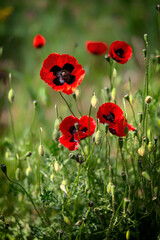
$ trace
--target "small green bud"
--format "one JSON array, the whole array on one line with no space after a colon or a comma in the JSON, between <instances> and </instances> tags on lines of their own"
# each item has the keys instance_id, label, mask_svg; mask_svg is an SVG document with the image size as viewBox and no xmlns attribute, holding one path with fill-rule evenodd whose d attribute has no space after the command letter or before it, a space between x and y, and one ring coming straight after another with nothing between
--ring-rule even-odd
<instances>
[{"instance_id":1,"label":"small green bud","mask_svg":"<svg viewBox=\"0 0 160 240\"><path fill-rule=\"evenodd\" d=\"M113 88L111 94L113 101L115 100L116 96L116 90L117 89Z\"/></svg>"},{"instance_id":2,"label":"small green bud","mask_svg":"<svg viewBox=\"0 0 160 240\"><path fill-rule=\"evenodd\" d=\"M146 180L151 181L150 177L146 171L144 171L143 170L142 175Z\"/></svg>"},{"instance_id":3,"label":"small green bud","mask_svg":"<svg viewBox=\"0 0 160 240\"><path fill-rule=\"evenodd\" d=\"M130 238L130 232L131 231L127 230L126 235L126 240L129 240Z\"/></svg>"},{"instance_id":4,"label":"small green bud","mask_svg":"<svg viewBox=\"0 0 160 240\"><path fill-rule=\"evenodd\" d=\"M37 100L34 100L33 103L34 108L36 109L38 104Z\"/></svg>"},{"instance_id":5,"label":"small green bud","mask_svg":"<svg viewBox=\"0 0 160 240\"><path fill-rule=\"evenodd\" d=\"M145 153L145 148L146 147L142 146L138 149L138 154L143 157Z\"/></svg>"},{"instance_id":6,"label":"small green bud","mask_svg":"<svg viewBox=\"0 0 160 240\"><path fill-rule=\"evenodd\" d=\"M40 144L38 150L38 152L40 156L44 156L44 150L43 145Z\"/></svg>"},{"instance_id":7,"label":"small green bud","mask_svg":"<svg viewBox=\"0 0 160 240\"><path fill-rule=\"evenodd\" d=\"M152 97L151 96L147 96L145 100L146 105L147 104L150 104L152 100Z\"/></svg>"},{"instance_id":8,"label":"small green bud","mask_svg":"<svg viewBox=\"0 0 160 240\"><path fill-rule=\"evenodd\" d=\"M55 121L54 125L55 129L59 130L59 128L60 122L58 118L55 120Z\"/></svg>"},{"instance_id":9,"label":"small green bud","mask_svg":"<svg viewBox=\"0 0 160 240\"><path fill-rule=\"evenodd\" d=\"M101 132L98 130L96 133L95 137L95 141L96 145L100 145L102 138Z\"/></svg>"},{"instance_id":10,"label":"small green bud","mask_svg":"<svg viewBox=\"0 0 160 240\"><path fill-rule=\"evenodd\" d=\"M8 99L11 104L14 102L15 97L14 90L11 88L8 93Z\"/></svg>"},{"instance_id":11,"label":"small green bud","mask_svg":"<svg viewBox=\"0 0 160 240\"><path fill-rule=\"evenodd\" d=\"M53 131L52 135L52 139L57 142L58 142L60 135L60 131L55 128Z\"/></svg>"},{"instance_id":12,"label":"small green bud","mask_svg":"<svg viewBox=\"0 0 160 240\"><path fill-rule=\"evenodd\" d=\"M114 79L117 77L117 71L114 67L113 70L113 75L112 75Z\"/></svg>"},{"instance_id":13,"label":"small green bud","mask_svg":"<svg viewBox=\"0 0 160 240\"><path fill-rule=\"evenodd\" d=\"M107 185L107 193L110 194L111 192L111 187L112 183L110 181Z\"/></svg>"},{"instance_id":14,"label":"small green bud","mask_svg":"<svg viewBox=\"0 0 160 240\"><path fill-rule=\"evenodd\" d=\"M75 226L81 226L82 222L82 220L78 220L75 224Z\"/></svg>"},{"instance_id":15,"label":"small green bud","mask_svg":"<svg viewBox=\"0 0 160 240\"><path fill-rule=\"evenodd\" d=\"M57 161L55 161L54 166L55 171L58 172L59 172L59 165Z\"/></svg>"},{"instance_id":16,"label":"small green bud","mask_svg":"<svg viewBox=\"0 0 160 240\"><path fill-rule=\"evenodd\" d=\"M144 38L145 42L148 42L148 34L144 34Z\"/></svg>"}]
</instances>

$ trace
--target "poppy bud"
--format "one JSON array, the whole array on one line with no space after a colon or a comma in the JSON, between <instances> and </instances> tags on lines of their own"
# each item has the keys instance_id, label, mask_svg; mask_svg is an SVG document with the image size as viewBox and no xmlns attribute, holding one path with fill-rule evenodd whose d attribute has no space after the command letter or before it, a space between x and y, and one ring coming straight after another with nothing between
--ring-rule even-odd
<instances>
[{"instance_id":1,"label":"poppy bud","mask_svg":"<svg viewBox=\"0 0 160 240\"><path fill-rule=\"evenodd\" d=\"M14 90L11 88L8 93L8 99L11 104L14 102L15 94L14 95Z\"/></svg>"},{"instance_id":2,"label":"poppy bud","mask_svg":"<svg viewBox=\"0 0 160 240\"><path fill-rule=\"evenodd\" d=\"M60 135L60 131L55 128L53 131L52 135L52 139L57 142L59 139Z\"/></svg>"},{"instance_id":3,"label":"poppy bud","mask_svg":"<svg viewBox=\"0 0 160 240\"><path fill-rule=\"evenodd\" d=\"M129 95L127 94L125 94L124 97L129 103L130 99L129 101Z\"/></svg>"},{"instance_id":4,"label":"poppy bud","mask_svg":"<svg viewBox=\"0 0 160 240\"><path fill-rule=\"evenodd\" d=\"M38 49L38 48L42 48L45 44L46 41L44 37L40 34L39 34L35 36L33 40L33 46Z\"/></svg>"},{"instance_id":5,"label":"poppy bud","mask_svg":"<svg viewBox=\"0 0 160 240\"><path fill-rule=\"evenodd\" d=\"M114 191L115 187L112 183L111 186L111 194L113 198L114 196Z\"/></svg>"},{"instance_id":6,"label":"poppy bud","mask_svg":"<svg viewBox=\"0 0 160 240\"><path fill-rule=\"evenodd\" d=\"M113 70L112 77L115 79L117 76L117 71L114 67Z\"/></svg>"},{"instance_id":7,"label":"poppy bud","mask_svg":"<svg viewBox=\"0 0 160 240\"><path fill-rule=\"evenodd\" d=\"M37 100L34 100L33 103L34 108L36 109L38 104Z\"/></svg>"},{"instance_id":8,"label":"poppy bud","mask_svg":"<svg viewBox=\"0 0 160 240\"><path fill-rule=\"evenodd\" d=\"M38 152L40 156L44 156L44 150L43 145L40 144L38 150Z\"/></svg>"},{"instance_id":9,"label":"poppy bud","mask_svg":"<svg viewBox=\"0 0 160 240\"><path fill-rule=\"evenodd\" d=\"M54 125L55 129L59 130L59 128L60 122L58 118L55 120L55 121Z\"/></svg>"},{"instance_id":10,"label":"poppy bud","mask_svg":"<svg viewBox=\"0 0 160 240\"><path fill-rule=\"evenodd\" d=\"M83 157L81 153L80 153L76 155L76 159L79 164L82 164L84 161Z\"/></svg>"},{"instance_id":11,"label":"poppy bud","mask_svg":"<svg viewBox=\"0 0 160 240\"><path fill-rule=\"evenodd\" d=\"M157 4L156 7L156 9L159 13L160 11L160 4Z\"/></svg>"},{"instance_id":12,"label":"poppy bud","mask_svg":"<svg viewBox=\"0 0 160 240\"><path fill-rule=\"evenodd\" d=\"M72 95L75 100L76 100L76 96L75 91Z\"/></svg>"},{"instance_id":13,"label":"poppy bud","mask_svg":"<svg viewBox=\"0 0 160 240\"><path fill-rule=\"evenodd\" d=\"M55 171L58 172L59 172L59 165L57 161L55 161L54 166Z\"/></svg>"},{"instance_id":14,"label":"poppy bud","mask_svg":"<svg viewBox=\"0 0 160 240\"><path fill-rule=\"evenodd\" d=\"M145 59L147 54L146 49L143 49L142 51L144 56Z\"/></svg>"},{"instance_id":15,"label":"poppy bud","mask_svg":"<svg viewBox=\"0 0 160 240\"><path fill-rule=\"evenodd\" d=\"M75 224L75 226L81 226L82 222L82 220L78 220Z\"/></svg>"},{"instance_id":16,"label":"poppy bud","mask_svg":"<svg viewBox=\"0 0 160 240\"><path fill-rule=\"evenodd\" d=\"M146 171L143 171L142 174L143 177L147 180L151 182L151 181L150 177Z\"/></svg>"},{"instance_id":17,"label":"poppy bud","mask_svg":"<svg viewBox=\"0 0 160 240\"><path fill-rule=\"evenodd\" d=\"M144 34L144 38L145 42L148 42L148 34Z\"/></svg>"},{"instance_id":18,"label":"poppy bud","mask_svg":"<svg viewBox=\"0 0 160 240\"><path fill-rule=\"evenodd\" d=\"M1 169L6 176L7 173L7 168L5 164L1 164Z\"/></svg>"},{"instance_id":19,"label":"poppy bud","mask_svg":"<svg viewBox=\"0 0 160 240\"><path fill-rule=\"evenodd\" d=\"M126 240L129 240L130 238L130 232L131 231L127 230L126 235Z\"/></svg>"},{"instance_id":20,"label":"poppy bud","mask_svg":"<svg viewBox=\"0 0 160 240\"><path fill-rule=\"evenodd\" d=\"M133 101L133 98L131 93L129 96L129 101L132 105Z\"/></svg>"},{"instance_id":21,"label":"poppy bud","mask_svg":"<svg viewBox=\"0 0 160 240\"><path fill-rule=\"evenodd\" d=\"M32 152L30 151L26 153L25 156L26 158L31 156L32 154Z\"/></svg>"},{"instance_id":22,"label":"poppy bud","mask_svg":"<svg viewBox=\"0 0 160 240\"><path fill-rule=\"evenodd\" d=\"M125 125L124 131L125 135L127 135L129 131L129 128L126 126Z\"/></svg>"},{"instance_id":23,"label":"poppy bud","mask_svg":"<svg viewBox=\"0 0 160 240\"><path fill-rule=\"evenodd\" d=\"M113 183L109 182L107 186L107 193L110 194L111 192L111 184Z\"/></svg>"},{"instance_id":24,"label":"poppy bud","mask_svg":"<svg viewBox=\"0 0 160 240\"><path fill-rule=\"evenodd\" d=\"M70 225L70 221L67 216L64 216L63 214L64 222L67 223L69 225Z\"/></svg>"},{"instance_id":25,"label":"poppy bud","mask_svg":"<svg viewBox=\"0 0 160 240\"><path fill-rule=\"evenodd\" d=\"M29 175L31 171L31 168L29 164L26 170L26 176L30 176Z\"/></svg>"},{"instance_id":26,"label":"poppy bud","mask_svg":"<svg viewBox=\"0 0 160 240\"><path fill-rule=\"evenodd\" d=\"M88 204L90 208L94 206L94 202L92 201L91 200Z\"/></svg>"},{"instance_id":27,"label":"poppy bud","mask_svg":"<svg viewBox=\"0 0 160 240\"><path fill-rule=\"evenodd\" d=\"M67 191L64 184L62 184L61 183L60 188L66 195L68 195Z\"/></svg>"},{"instance_id":28,"label":"poppy bud","mask_svg":"<svg viewBox=\"0 0 160 240\"><path fill-rule=\"evenodd\" d=\"M126 173L125 172L121 172L121 175L124 182L126 182Z\"/></svg>"},{"instance_id":29,"label":"poppy bud","mask_svg":"<svg viewBox=\"0 0 160 240\"><path fill-rule=\"evenodd\" d=\"M101 132L98 130L96 133L95 137L95 141L96 145L100 145L102 138Z\"/></svg>"},{"instance_id":30,"label":"poppy bud","mask_svg":"<svg viewBox=\"0 0 160 240\"><path fill-rule=\"evenodd\" d=\"M89 149L88 145L85 145L84 150L85 154L88 155L89 153Z\"/></svg>"},{"instance_id":31,"label":"poppy bud","mask_svg":"<svg viewBox=\"0 0 160 240\"><path fill-rule=\"evenodd\" d=\"M76 89L74 93L75 93L76 97L76 100L78 98L80 93L78 89Z\"/></svg>"},{"instance_id":32,"label":"poppy bud","mask_svg":"<svg viewBox=\"0 0 160 240\"><path fill-rule=\"evenodd\" d=\"M91 103L92 107L96 108L96 107L98 103L98 99L95 94L95 91L91 99Z\"/></svg>"},{"instance_id":33,"label":"poppy bud","mask_svg":"<svg viewBox=\"0 0 160 240\"><path fill-rule=\"evenodd\" d=\"M51 174L50 178L51 182L53 182L54 174Z\"/></svg>"},{"instance_id":34,"label":"poppy bud","mask_svg":"<svg viewBox=\"0 0 160 240\"><path fill-rule=\"evenodd\" d=\"M145 148L146 147L142 146L138 149L138 154L143 157L145 153Z\"/></svg>"},{"instance_id":35,"label":"poppy bud","mask_svg":"<svg viewBox=\"0 0 160 240\"><path fill-rule=\"evenodd\" d=\"M152 97L151 96L147 96L145 100L146 105L147 104L150 104L152 100Z\"/></svg>"},{"instance_id":36,"label":"poppy bud","mask_svg":"<svg viewBox=\"0 0 160 240\"><path fill-rule=\"evenodd\" d=\"M119 146L121 150L123 146L123 138L120 137L119 140Z\"/></svg>"},{"instance_id":37,"label":"poppy bud","mask_svg":"<svg viewBox=\"0 0 160 240\"><path fill-rule=\"evenodd\" d=\"M15 177L18 181L20 177L20 170L21 169L17 168L15 173Z\"/></svg>"},{"instance_id":38,"label":"poppy bud","mask_svg":"<svg viewBox=\"0 0 160 240\"><path fill-rule=\"evenodd\" d=\"M117 89L113 88L111 94L113 101L115 100L116 96L116 90Z\"/></svg>"},{"instance_id":39,"label":"poppy bud","mask_svg":"<svg viewBox=\"0 0 160 240\"><path fill-rule=\"evenodd\" d=\"M110 59L109 54L105 54L105 57L106 61L110 62Z\"/></svg>"}]
</instances>

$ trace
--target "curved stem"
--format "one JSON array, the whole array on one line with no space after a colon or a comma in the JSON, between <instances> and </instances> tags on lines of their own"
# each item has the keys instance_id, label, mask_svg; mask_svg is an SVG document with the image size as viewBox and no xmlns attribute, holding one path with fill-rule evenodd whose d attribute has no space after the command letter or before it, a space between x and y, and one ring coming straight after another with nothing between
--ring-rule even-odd
<instances>
[{"instance_id":1,"label":"curved stem","mask_svg":"<svg viewBox=\"0 0 160 240\"><path fill-rule=\"evenodd\" d=\"M75 115L71 109L67 101L64 97L60 91L59 93L60 95L63 99L67 105L72 115L75 117Z\"/></svg>"}]
</instances>

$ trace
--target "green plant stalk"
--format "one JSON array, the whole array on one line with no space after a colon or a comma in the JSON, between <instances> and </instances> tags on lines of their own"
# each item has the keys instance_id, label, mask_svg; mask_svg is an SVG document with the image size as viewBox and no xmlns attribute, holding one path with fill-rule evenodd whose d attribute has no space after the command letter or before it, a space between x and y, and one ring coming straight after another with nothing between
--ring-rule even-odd
<instances>
[{"instance_id":1,"label":"green plant stalk","mask_svg":"<svg viewBox=\"0 0 160 240\"><path fill-rule=\"evenodd\" d=\"M88 141L89 151L89 155L90 153L90 119L92 107L91 103L90 105L89 112L89 136Z\"/></svg>"},{"instance_id":2,"label":"green plant stalk","mask_svg":"<svg viewBox=\"0 0 160 240\"><path fill-rule=\"evenodd\" d=\"M106 136L106 150L105 155L106 153L105 160L106 158L105 170L104 185L104 197L106 197L106 190L107 184L106 186L107 180L106 182L107 176L107 172L108 174L107 168L110 167L110 144L107 137L107 133ZM110 170L109 173L109 178L111 178L110 174Z\"/></svg>"},{"instance_id":3,"label":"green plant stalk","mask_svg":"<svg viewBox=\"0 0 160 240\"><path fill-rule=\"evenodd\" d=\"M81 117L83 116L83 115L78 106L77 99L73 97L74 98L77 110Z\"/></svg>"},{"instance_id":4,"label":"green plant stalk","mask_svg":"<svg viewBox=\"0 0 160 240\"><path fill-rule=\"evenodd\" d=\"M128 173L128 167L126 162L124 158L123 150L121 149L120 149L122 161L123 167L123 171L127 173L127 176L129 176Z\"/></svg>"},{"instance_id":5,"label":"green plant stalk","mask_svg":"<svg viewBox=\"0 0 160 240\"><path fill-rule=\"evenodd\" d=\"M75 115L71 109L67 101L64 96L63 96L61 92L59 92L60 95L67 105L68 108L72 115L75 117Z\"/></svg>"},{"instance_id":6,"label":"green plant stalk","mask_svg":"<svg viewBox=\"0 0 160 240\"><path fill-rule=\"evenodd\" d=\"M13 133L13 139L16 145L17 145L17 142L15 132L14 123L11 109L11 105L9 102L9 111L11 123L12 135Z\"/></svg>"},{"instance_id":7,"label":"green plant stalk","mask_svg":"<svg viewBox=\"0 0 160 240\"><path fill-rule=\"evenodd\" d=\"M138 137L139 144L140 146L140 140L138 132L138 127L139 129L138 124L136 119L135 112L133 106L129 100L129 102L130 106L132 110L133 115L135 124L136 124L137 132L137 139Z\"/></svg>"},{"instance_id":8,"label":"green plant stalk","mask_svg":"<svg viewBox=\"0 0 160 240\"><path fill-rule=\"evenodd\" d=\"M6 173L5 175L8 181L12 183L13 184L15 184L21 187L24 192L25 192L32 204L35 210L40 218L42 222L43 225L44 223L43 218L41 216L33 200L29 194L22 185L9 179L8 175Z\"/></svg>"},{"instance_id":9,"label":"green plant stalk","mask_svg":"<svg viewBox=\"0 0 160 240\"><path fill-rule=\"evenodd\" d=\"M81 239L81 235L82 229L84 225L84 221L83 221L80 227L77 235L75 240ZM90 211L90 208L89 208L86 213L85 218L87 218ZM80 238L79 239L79 237L80 237Z\"/></svg>"}]
</instances>

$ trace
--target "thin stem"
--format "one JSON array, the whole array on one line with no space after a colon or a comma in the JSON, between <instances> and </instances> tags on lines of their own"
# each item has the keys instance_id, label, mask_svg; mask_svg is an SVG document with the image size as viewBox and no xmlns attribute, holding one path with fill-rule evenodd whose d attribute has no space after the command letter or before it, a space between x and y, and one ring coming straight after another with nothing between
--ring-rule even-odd
<instances>
[{"instance_id":1,"label":"thin stem","mask_svg":"<svg viewBox=\"0 0 160 240\"><path fill-rule=\"evenodd\" d=\"M16 138L14 125L12 113L11 109L11 105L9 102L9 111L11 122L11 126L13 137L14 140L17 145L17 143Z\"/></svg>"},{"instance_id":2,"label":"thin stem","mask_svg":"<svg viewBox=\"0 0 160 240\"><path fill-rule=\"evenodd\" d=\"M138 132L138 124L136 120L135 112L133 106L129 100L129 102L130 106L132 110L133 115L136 126L137 130L137 137L140 144L140 140Z\"/></svg>"},{"instance_id":3,"label":"thin stem","mask_svg":"<svg viewBox=\"0 0 160 240\"><path fill-rule=\"evenodd\" d=\"M59 93L60 95L63 99L67 105L72 115L75 117L75 115L71 109L67 101L64 97L60 91Z\"/></svg>"},{"instance_id":4,"label":"thin stem","mask_svg":"<svg viewBox=\"0 0 160 240\"><path fill-rule=\"evenodd\" d=\"M89 114L89 136L88 140L89 150L89 154L90 152L90 119L92 107L91 103L90 105Z\"/></svg>"},{"instance_id":5,"label":"thin stem","mask_svg":"<svg viewBox=\"0 0 160 240\"><path fill-rule=\"evenodd\" d=\"M77 110L81 117L83 116L83 115L78 106L77 99L74 97L73 97L75 101Z\"/></svg>"}]
</instances>

